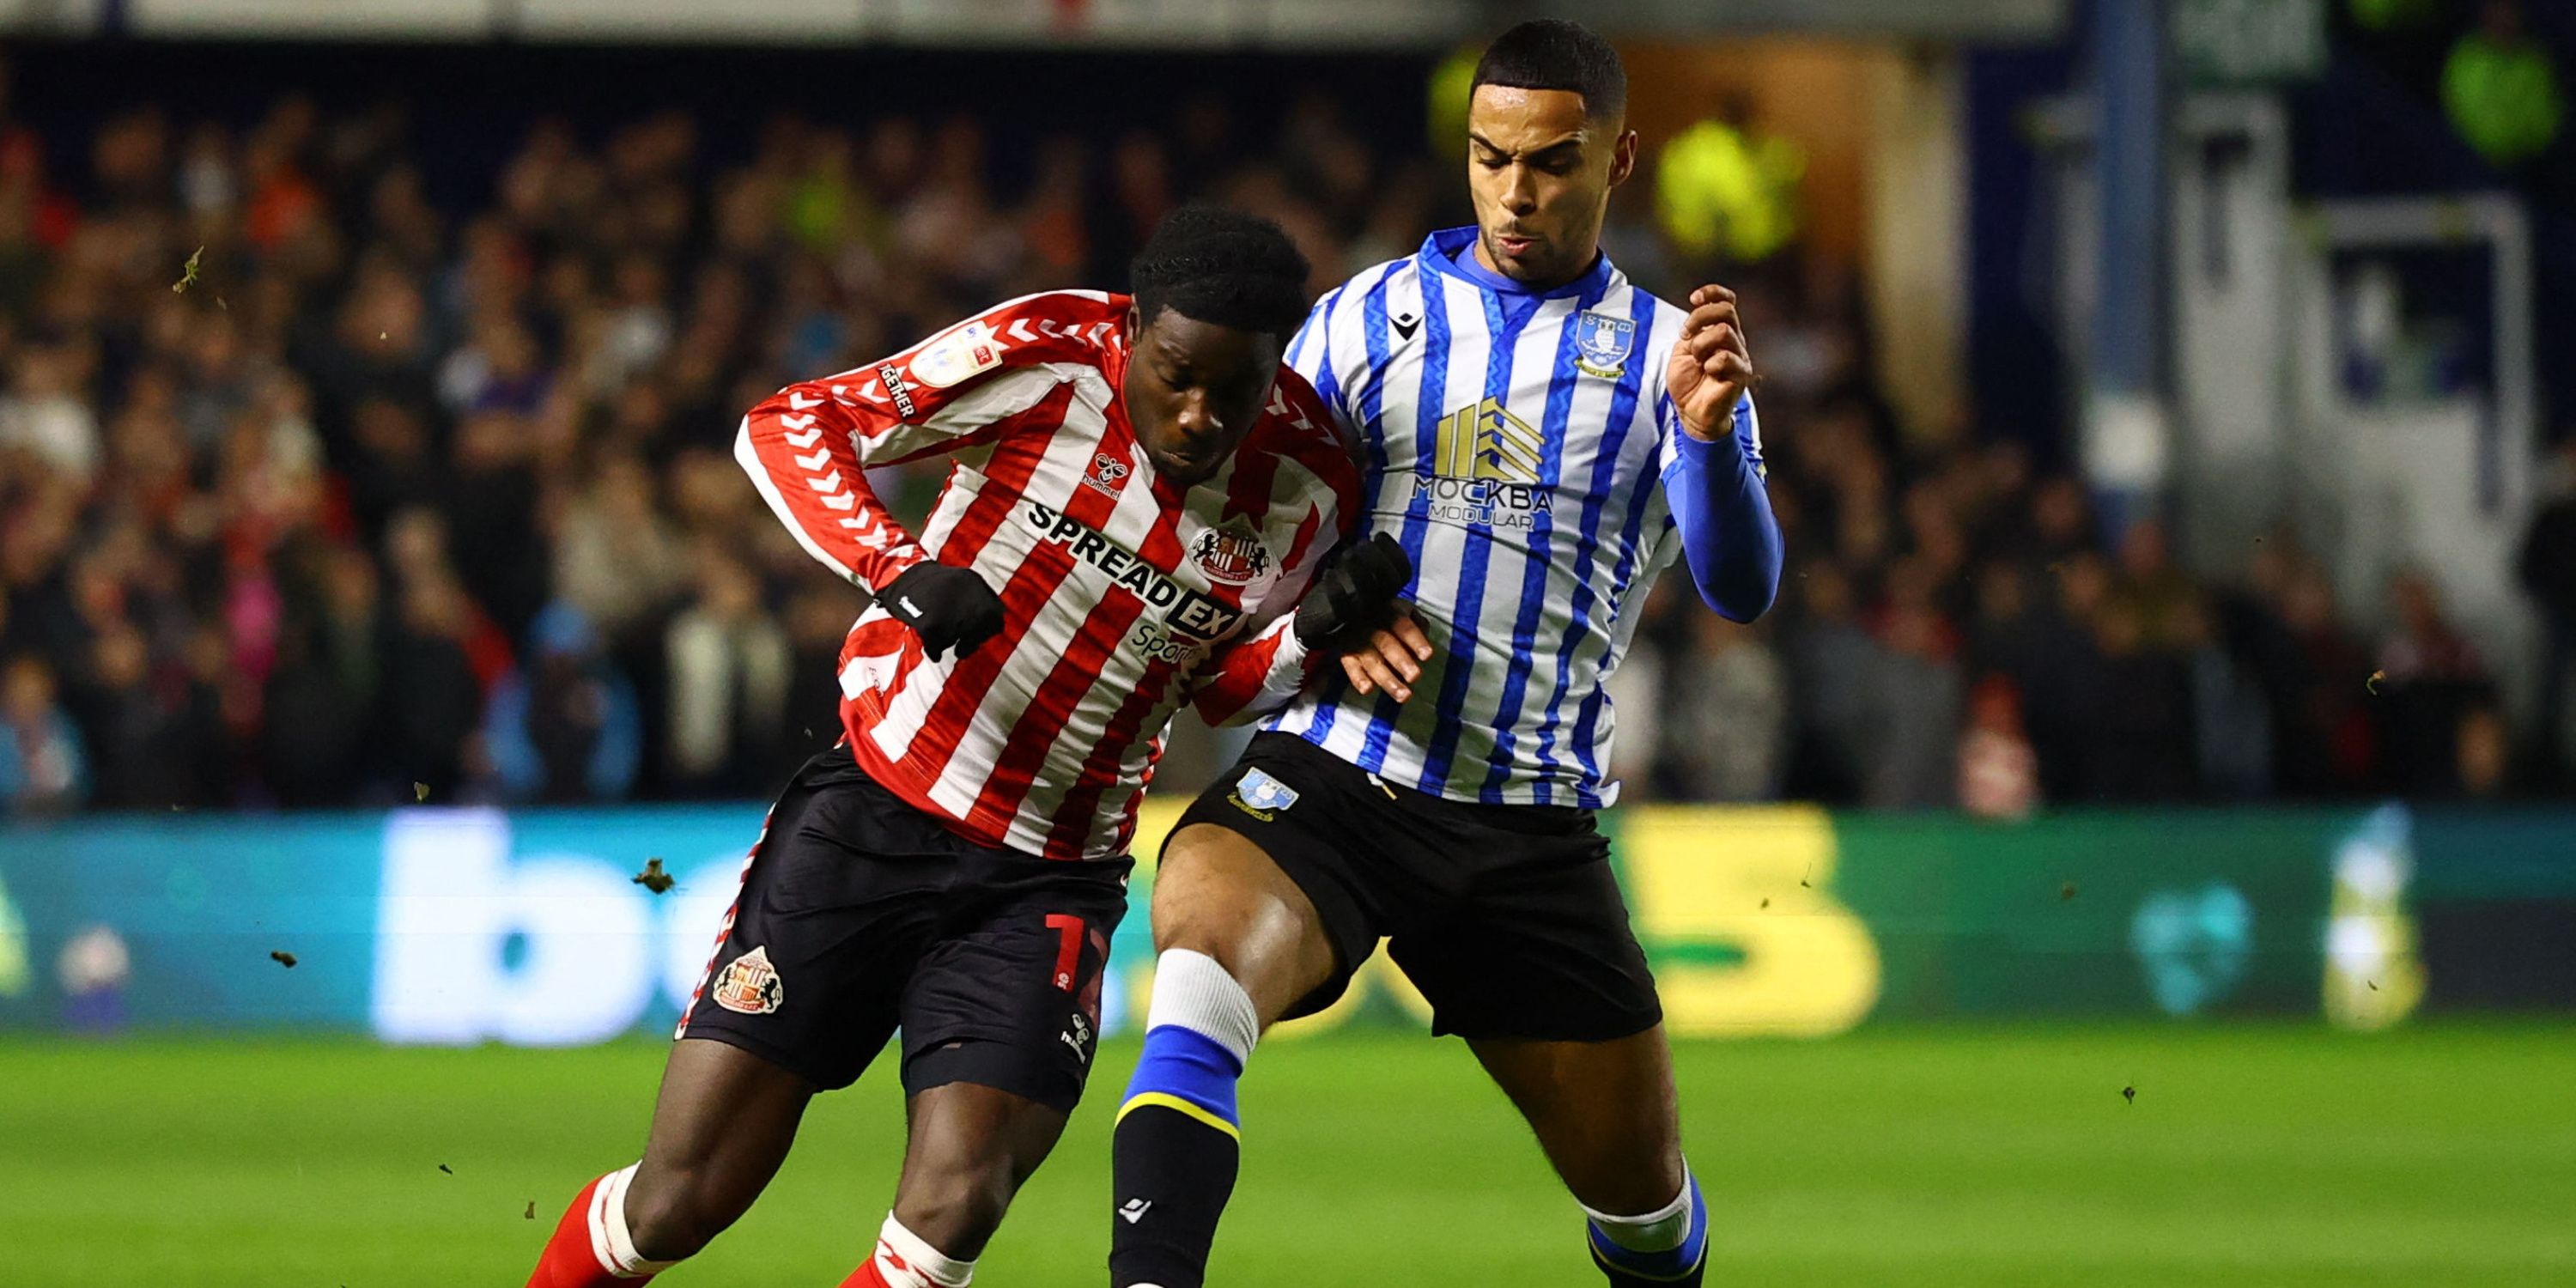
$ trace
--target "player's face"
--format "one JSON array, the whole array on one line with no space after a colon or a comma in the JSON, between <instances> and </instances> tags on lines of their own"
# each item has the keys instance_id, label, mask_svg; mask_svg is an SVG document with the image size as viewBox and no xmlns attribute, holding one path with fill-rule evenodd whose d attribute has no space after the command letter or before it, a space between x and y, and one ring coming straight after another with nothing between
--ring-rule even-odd
<instances>
[{"instance_id":1,"label":"player's face","mask_svg":"<svg viewBox=\"0 0 2576 1288\"><path fill-rule=\"evenodd\" d=\"M1544 288L1570 281L1589 269L1596 255L1609 192L1633 171L1638 137L1616 121L1587 119L1581 95L1571 92L1486 85L1477 87L1470 106L1468 176L1480 228L1479 252L1486 266L1510 278Z\"/></svg>"},{"instance_id":2,"label":"player's face","mask_svg":"<svg viewBox=\"0 0 2576 1288\"><path fill-rule=\"evenodd\" d=\"M1130 421L1157 473L1187 486L1212 477L1244 439L1263 410L1280 362L1279 342L1271 335L1201 322L1165 307L1149 322L1130 314L1131 354L1121 391Z\"/></svg>"}]
</instances>

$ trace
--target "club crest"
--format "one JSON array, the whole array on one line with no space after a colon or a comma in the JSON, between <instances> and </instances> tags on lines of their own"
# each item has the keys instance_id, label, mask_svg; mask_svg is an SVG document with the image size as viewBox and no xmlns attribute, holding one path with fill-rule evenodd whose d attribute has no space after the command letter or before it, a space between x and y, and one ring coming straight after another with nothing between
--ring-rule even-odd
<instances>
[{"instance_id":1,"label":"club crest","mask_svg":"<svg viewBox=\"0 0 2576 1288\"><path fill-rule=\"evenodd\" d=\"M1293 806L1300 797L1297 791L1257 768L1246 769L1231 797L1231 803L1256 818L1266 822L1271 820L1277 812Z\"/></svg>"},{"instance_id":2,"label":"club crest","mask_svg":"<svg viewBox=\"0 0 2576 1288\"><path fill-rule=\"evenodd\" d=\"M1577 368L1588 374L1604 377L1615 377L1621 374L1633 347L1636 327L1633 320L1615 317L1597 311L1587 310L1579 315L1576 326Z\"/></svg>"},{"instance_id":3,"label":"club crest","mask_svg":"<svg viewBox=\"0 0 2576 1288\"><path fill-rule=\"evenodd\" d=\"M1257 578L1269 567L1270 555L1257 534L1252 531L1247 521L1238 518L1225 527L1204 529L1192 543L1193 558L1201 570L1214 581L1232 584L1242 584Z\"/></svg>"},{"instance_id":4,"label":"club crest","mask_svg":"<svg viewBox=\"0 0 2576 1288\"><path fill-rule=\"evenodd\" d=\"M777 1011L783 1003L783 985L777 972L767 957L765 947L757 947L727 965L714 984L710 994L718 1005L729 1010L748 1015L768 1014Z\"/></svg>"}]
</instances>

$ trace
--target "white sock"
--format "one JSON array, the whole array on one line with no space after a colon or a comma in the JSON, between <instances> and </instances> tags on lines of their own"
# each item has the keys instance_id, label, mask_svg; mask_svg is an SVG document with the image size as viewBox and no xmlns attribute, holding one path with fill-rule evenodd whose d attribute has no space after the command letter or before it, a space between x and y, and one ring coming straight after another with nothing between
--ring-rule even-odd
<instances>
[{"instance_id":1,"label":"white sock","mask_svg":"<svg viewBox=\"0 0 2576 1288\"><path fill-rule=\"evenodd\" d=\"M1654 1212L1632 1216L1610 1215L1584 1207L1587 1216L1609 1241L1628 1251L1643 1253L1665 1252L1680 1248L1690 1236L1692 1222L1691 1183L1687 1171L1681 1190L1671 1202Z\"/></svg>"},{"instance_id":2,"label":"white sock","mask_svg":"<svg viewBox=\"0 0 2576 1288\"><path fill-rule=\"evenodd\" d=\"M1146 1030L1162 1025L1178 1025L1208 1037L1233 1055L1239 1065L1246 1063L1261 1034L1257 1009L1242 985L1213 957L1190 949L1169 949L1158 955Z\"/></svg>"},{"instance_id":3,"label":"white sock","mask_svg":"<svg viewBox=\"0 0 2576 1288\"><path fill-rule=\"evenodd\" d=\"M620 1278L638 1278L655 1274L677 1263L647 1260L638 1253L630 1233L625 1212L625 1200L638 1163L603 1177L594 1191L588 1217L593 1252L605 1269Z\"/></svg>"},{"instance_id":4,"label":"white sock","mask_svg":"<svg viewBox=\"0 0 2576 1288\"><path fill-rule=\"evenodd\" d=\"M878 1272L888 1283L903 1288L963 1288L970 1283L975 1262L949 1258L901 1224L890 1212L882 1226L874 1257Z\"/></svg>"}]
</instances>

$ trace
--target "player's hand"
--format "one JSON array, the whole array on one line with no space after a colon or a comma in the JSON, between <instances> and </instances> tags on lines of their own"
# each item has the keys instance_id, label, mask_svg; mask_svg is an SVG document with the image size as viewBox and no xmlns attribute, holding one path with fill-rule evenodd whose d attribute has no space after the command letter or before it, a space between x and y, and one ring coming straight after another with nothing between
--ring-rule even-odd
<instances>
[{"instance_id":1,"label":"player's hand","mask_svg":"<svg viewBox=\"0 0 2576 1288\"><path fill-rule=\"evenodd\" d=\"M888 583L876 596L877 602L920 637L929 660L939 661L950 648L961 659L1002 630L1004 609L996 593L974 571L929 560L911 566Z\"/></svg>"},{"instance_id":2,"label":"player's hand","mask_svg":"<svg viewBox=\"0 0 2576 1288\"><path fill-rule=\"evenodd\" d=\"M1399 594L1412 578L1411 562L1399 542L1381 531L1364 544L1344 548L1308 590L1295 612L1294 629L1299 640L1311 651L1340 652L1354 648L1394 622Z\"/></svg>"},{"instance_id":3,"label":"player's hand","mask_svg":"<svg viewBox=\"0 0 2576 1288\"><path fill-rule=\"evenodd\" d=\"M1686 432L1707 443L1722 441L1731 433L1733 412L1754 381L1754 373L1733 290L1712 284L1697 288L1690 296L1691 311L1672 350L1666 372L1667 390L1677 406Z\"/></svg>"},{"instance_id":4,"label":"player's hand","mask_svg":"<svg viewBox=\"0 0 2576 1288\"><path fill-rule=\"evenodd\" d=\"M1339 660L1355 691L1364 696L1382 689L1401 703L1410 700L1412 682L1420 678L1420 663L1432 656L1432 645L1407 608L1399 605L1389 627L1374 631L1366 643L1343 654Z\"/></svg>"}]
</instances>

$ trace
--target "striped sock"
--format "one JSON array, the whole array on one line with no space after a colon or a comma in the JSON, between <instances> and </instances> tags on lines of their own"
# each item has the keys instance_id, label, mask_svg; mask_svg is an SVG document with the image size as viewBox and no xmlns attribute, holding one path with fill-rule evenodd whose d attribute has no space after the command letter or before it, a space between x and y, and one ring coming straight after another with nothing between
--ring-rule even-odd
<instances>
[{"instance_id":1,"label":"striped sock","mask_svg":"<svg viewBox=\"0 0 2576 1288\"><path fill-rule=\"evenodd\" d=\"M1160 955L1144 1049L1114 1127L1111 1281L1122 1288L1200 1288L1219 1219L1235 1181L1241 1151L1236 1086L1258 1034L1258 1018L1248 994L1214 959L1186 949Z\"/></svg>"},{"instance_id":2,"label":"striped sock","mask_svg":"<svg viewBox=\"0 0 2576 1288\"><path fill-rule=\"evenodd\" d=\"M1686 1169L1683 1190L1665 1207L1640 1216L1615 1216L1586 1208L1588 1240L1596 1262L1615 1288L1680 1285L1694 1288L1701 1283L1705 1260L1708 1221L1704 1199L1695 1179Z\"/></svg>"}]
</instances>

